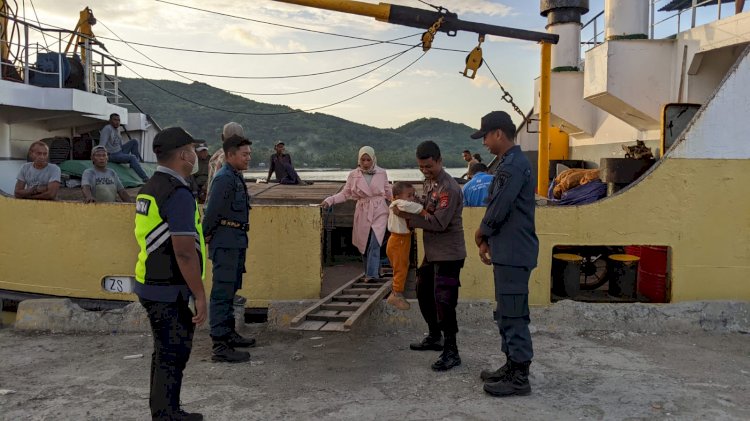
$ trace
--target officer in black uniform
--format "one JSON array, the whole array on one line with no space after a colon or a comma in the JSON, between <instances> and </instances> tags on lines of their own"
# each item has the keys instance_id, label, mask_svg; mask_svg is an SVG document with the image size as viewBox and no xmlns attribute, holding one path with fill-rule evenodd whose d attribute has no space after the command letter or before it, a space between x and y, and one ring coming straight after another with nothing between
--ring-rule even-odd
<instances>
[{"instance_id":1,"label":"officer in black uniform","mask_svg":"<svg viewBox=\"0 0 750 421\"><path fill-rule=\"evenodd\" d=\"M213 284L210 300L210 335L213 341L212 360L218 362L244 362L250 359L250 353L234 350L239 347L251 347L255 345L255 340L251 338L244 338L235 331L234 304L236 292L242 287L242 277L245 272L245 259L248 242L250 199L243 176L243 171L247 169L251 158L251 142L246 138L234 135L224 141L223 146L226 162L214 176L202 226L209 246L209 254L213 264Z\"/></svg>"},{"instance_id":2,"label":"officer in black uniform","mask_svg":"<svg viewBox=\"0 0 750 421\"><path fill-rule=\"evenodd\" d=\"M154 340L151 367L149 403L153 420L203 420L203 415L196 413L188 413L180 408L180 395L184 370L190 356L195 325L204 323L206 316L206 300L202 282L205 265L205 246L197 204L186 180L197 162L192 137L181 128L166 128L154 138L153 149L159 164L153 176L141 189L136 199L135 236L140 250L135 270L136 278L135 291L148 314ZM194 299L194 309L190 304Z\"/></svg>"},{"instance_id":3,"label":"officer in black uniform","mask_svg":"<svg viewBox=\"0 0 750 421\"><path fill-rule=\"evenodd\" d=\"M480 257L485 264L493 264L495 293L497 305L495 316L502 339L501 349L506 356L506 364L497 370L483 370L480 377L485 381L484 390L494 396L528 395L531 391L528 379L529 369L533 355L532 342L528 326L529 322L528 287L531 271L537 265L538 241L535 231L535 185L530 164L518 145L514 144L516 129L509 115L501 111L494 111L484 116L481 121L481 129L471 136L474 140L481 138L488 150L499 157L500 163L495 172L493 183L490 188L486 213L475 235Z\"/></svg>"}]
</instances>

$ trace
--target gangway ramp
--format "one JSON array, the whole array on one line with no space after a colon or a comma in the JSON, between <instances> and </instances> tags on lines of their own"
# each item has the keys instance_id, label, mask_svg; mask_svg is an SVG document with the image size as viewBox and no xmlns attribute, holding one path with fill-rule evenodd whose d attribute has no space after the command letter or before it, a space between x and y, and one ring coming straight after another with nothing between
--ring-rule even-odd
<instances>
[{"instance_id":1,"label":"gangway ramp","mask_svg":"<svg viewBox=\"0 0 750 421\"><path fill-rule=\"evenodd\" d=\"M361 274L299 314L290 322L290 328L296 330L329 331L338 331L342 332L349 331L360 320L366 316L371 309L391 291L392 280L388 278L383 278L367 282L363 282L363 274Z\"/></svg>"}]
</instances>

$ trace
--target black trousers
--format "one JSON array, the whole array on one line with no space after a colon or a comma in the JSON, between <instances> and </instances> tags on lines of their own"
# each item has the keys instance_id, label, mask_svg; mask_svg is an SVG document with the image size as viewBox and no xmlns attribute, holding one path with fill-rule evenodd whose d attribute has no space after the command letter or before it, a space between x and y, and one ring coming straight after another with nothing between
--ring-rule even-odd
<instances>
[{"instance_id":1,"label":"black trousers","mask_svg":"<svg viewBox=\"0 0 750 421\"><path fill-rule=\"evenodd\" d=\"M416 290L420 310L428 326L430 334L436 336L441 332L447 336L454 336L458 331L456 316L456 308L459 292L460 283L459 276L465 260L430 262L424 261L417 271L417 283Z\"/></svg>"},{"instance_id":2,"label":"black trousers","mask_svg":"<svg viewBox=\"0 0 750 421\"><path fill-rule=\"evenodd\" d=\"M213 284L210 297L209 319L210 329L210 336L214 339L224 338L235 330L234 301L237 291L242 287L242 276L245 270L246 249L237 249L217 248L211 254L213 265Z\"/></svg>"},{"instance_id":3,"label":"black trousers","mask_svg":"<svg viewBox=\"0 0 750 421\"><path fill-rule=\"evenodd\" d=\"M166 420L172 418L172 414L180 409L180 395L184 370L190 356L195 326L192 322L192 314L188 306L187 300L179 296L177 302L159 302L142 299L140 301L147 311L154 341L151 365L150 386L150 395L149 402L152 416L154 420Z\"/></svg>"}]
</instances>

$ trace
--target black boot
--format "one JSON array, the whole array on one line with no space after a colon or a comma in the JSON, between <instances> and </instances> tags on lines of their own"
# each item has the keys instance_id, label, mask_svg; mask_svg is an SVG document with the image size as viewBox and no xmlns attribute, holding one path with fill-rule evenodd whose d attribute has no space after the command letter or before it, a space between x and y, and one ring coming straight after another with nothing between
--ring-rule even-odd
<instances>
[{"instance_id":1,"label":"black boot","mask_svg":"<svg viewBox=\"0 0 750 421\"><path fill-rule=\"evenodd\" d=\"M410 349L417 351L443 351L442 337L441 333L431 333L427 336L420 342L410 344Z\"/></svg>"},{"instance_id":2,"label":"black boot","mask_svg":"<svg viewBox=\"0 0 750 421\"><path fill-rule=\"evenodd\" d=\"M184 421L202 421L204 418L202 414L198 413L189 413L185 411L180 409L175 413L171 419L175 420Z\"/></svg>"},{"instance_id":3,"label":"black boot","mask_svg":"<svg viewBox=\"0 0 750 421\"><path fill-rule=\"evenodd\" d=\"M257 341L253 338L246 338L238 334L236 331L233 331L229 334L228 339L229 345L234 348L243 348L254 347Z\"/></svg>"},{"instance_id":4,"label":"black boot","mask_svg":"<svg viewBox=\"0 0 750 421\"><path fill-rule=\"evenodd\" d=\"M492 383L500 381L506 378L510 371L510 360L506 358L506 363L501 367L495 370L491 370L487 369L481 371L480 378L486 383Z\"/></svg>"},{"instance_id":5,"label":"black boot","mask_svg":"<svg viewBox=\"0 0 750 421\"><path fill-rule=\"evenodd\" d=\"M486 383L483 390L490 395L501 397L512 396L525 396L531 394L531 388L528 380L530 361L522 363L516 363L510 360L510 367L509 374L503 380L492 383Z\"/></svg>"},{"instance_id":6,"label":"black boot","mask_svg":"<svg viewBox=\"0 0 750 421\"><path fill-rule=\"evenodd\" d=\"M224 362L235 363L250 361L250 354L242 351L236 351L229 343L228 337L224 338L214 339L212 355L212 361L217 362Z\"/></svg>"},{"instance_id":7,"label":"black boot","mask_svg":"<svg viewBox=\"0 0 750 421\"><path fill-rule=\"evenodd\" d=\"M446 336L444 349L438 360L431 366L434 371L446 371L461 364L461 361L457 347L455 336Z\"/></svg>"}]
</instances>

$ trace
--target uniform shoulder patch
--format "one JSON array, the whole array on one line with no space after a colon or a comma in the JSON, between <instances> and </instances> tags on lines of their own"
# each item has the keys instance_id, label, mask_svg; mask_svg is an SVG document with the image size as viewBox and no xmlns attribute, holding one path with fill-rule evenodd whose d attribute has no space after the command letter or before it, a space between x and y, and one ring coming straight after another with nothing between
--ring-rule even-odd
<instances>
[{"instance_id":1,"label":"uniform shoulder patch","mask_svg":"<svg viewBox=\"0 0 750 421\"><path fill-rule=\"evenodd\" d=\"M500 170L495 176L495 183L496 183L498 187L502 188L509 181L512 176L513 175L509 172L504 170Z\"/></svg>"},{"instance_id":2,"label":"uniform shoulder patch","mask_svg":"<svg viewBox=\"0 0 750 421\"><path fill-rule=\"evenodd\" d=\"M442 208L447 208L449 203L449 193L446 191L444 191L439 194L439 207Z\"/></svg>"},{"instance_id":3,"label":"uniform shoulder patch","mask_svg":"<svg viewBox=\"0 0 750 421\"><path fill-rule=\"evenodd\" d=\"M151 200L143 198L138 198L136 202L136 213L139 214L144 215L148 215L149 209L151 204Z\"/></svg>"}]
</instances>

